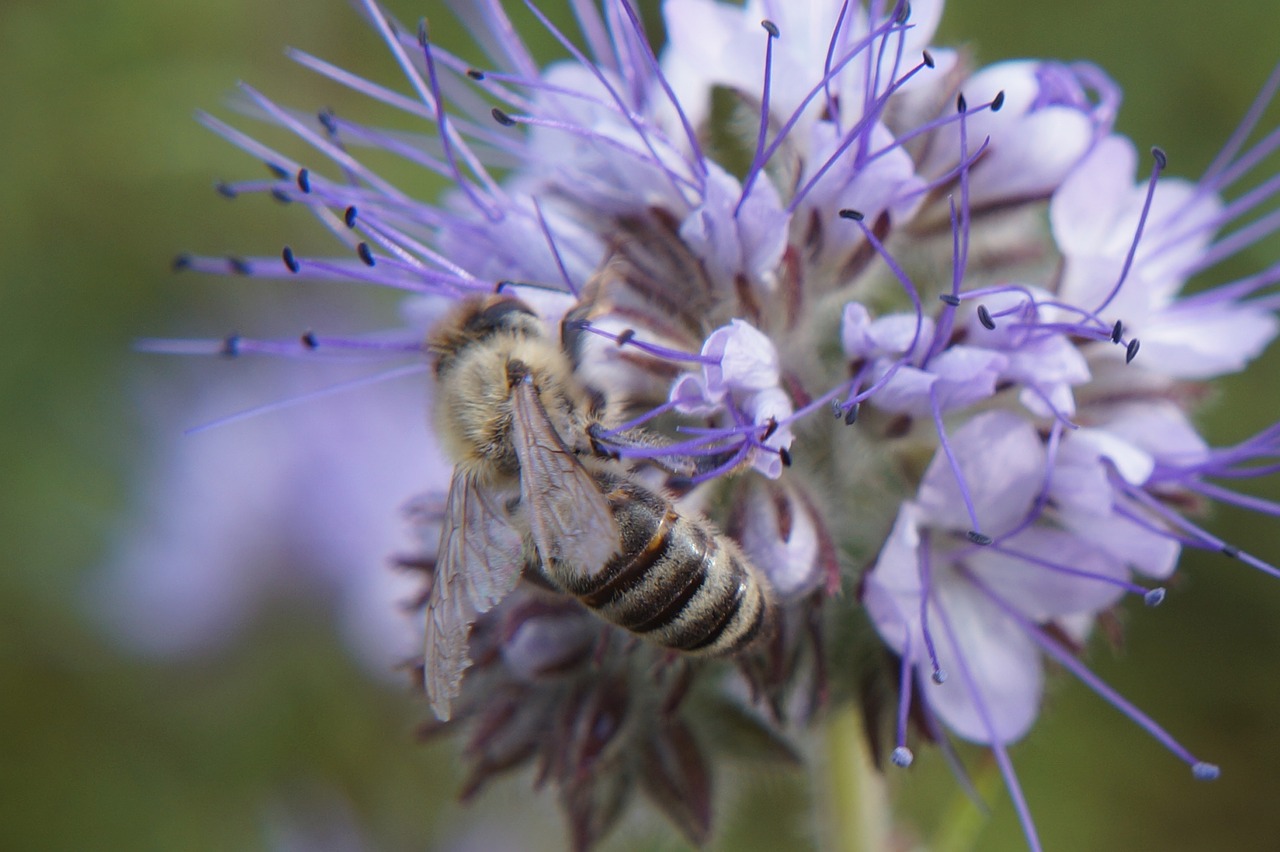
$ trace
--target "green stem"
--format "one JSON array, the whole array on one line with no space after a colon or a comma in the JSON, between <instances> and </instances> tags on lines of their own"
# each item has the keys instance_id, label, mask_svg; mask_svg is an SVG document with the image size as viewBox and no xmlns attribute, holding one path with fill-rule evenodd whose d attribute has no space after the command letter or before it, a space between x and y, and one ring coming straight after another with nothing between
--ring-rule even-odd
<instances>
[{"instance_id":1,"label":"green stem","mask_svg":"<svg viewBox=\"0 0 1280 852\"><path fill-rule=\"evenodd\" d=\"M835 852L881 852L888 847L890 816L887 796L882 776L872 765L860 718L853 707L847 707L832 717L828 724L826 766L828 781L826 785L827 833L827 848Z\"/></svg>"}]
</instances>

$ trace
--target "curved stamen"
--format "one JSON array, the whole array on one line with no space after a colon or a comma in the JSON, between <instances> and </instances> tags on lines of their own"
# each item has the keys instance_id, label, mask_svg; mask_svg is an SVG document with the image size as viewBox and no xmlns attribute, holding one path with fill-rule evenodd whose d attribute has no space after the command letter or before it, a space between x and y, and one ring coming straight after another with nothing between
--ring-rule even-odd
<instances>
[{"instance_id":1,"label":"curved stamen","mask_svg":"<svg viewBox=\"0 0 1280 852\"><path fill-rule=\"evenodd\" d=\"M920 611L920 624L921 632L932 668L932 679L935 684L941 685L946 681L947 675L940 665L929 622L929 605L934 596L932 583L931 556L931 538L927 530L920 530L919 556L917 567L921 588Z\"/></svg>"},{"instance_id":2,"label":"curved stamen","mask_svg":"<svg viewBox=\"0 0 1280 852\"><path fill-rule=\"evenodd\" d=\"M672 186L673 190L680 196L681 176L671 169L659 154L654 145L654 139L658 134L648 131L632 118L626 102L599 67L590 61L546 16L531 0L524 0L525 5L544 27L585 69L589 71L617 104L621 114L625 116L628 122ZM700 185L696 178L692 182Z\"/></svg>"},{"instance_id":3,"label":"curved stamen","mask_svg":"<svg viewBox=\"0 0 1280 852\"><path fill-rule=\"evenodd\" d=\"M733 214L735 220L739 216L757 175L762 166L770 115L770 103L773 56L773 43L780 35L777 26L767 19L760 23L766 32L766 43L759 125L755 150L748 171L748 177L743 183L743 188Z\"/></svg>"},{"instance_id":4,"label":"curved stamen","mask_svg":"<svg viewBox=\"0 0 1280 852\"><path fill-rule=\"evenodd\" d=\"M1179 513L1168 508L1162 502L1139 487L1129 485L1116 471L1113 464L1109 464L1109 477L1117 488L1172 525L1181 529L1190 534L1192 544L1203 549L1215 550L1231 558L1235 558L1268 575L1280 579L1280 570L1265 561L1230 544L1190 521Z\"/></svg>"},{"instance_id":5,"label":"curved stamen","mask_svg":"<svg viewBox=\"0 0 1280 852\"><path fill-rule=\"evenodd\" d=\"M1008 791L1013 802L1029 846L1033 852L1042 852L1040 841L1026 801L1004 743L997 734L987 701L979 688L946 610L939 604L937 608L941 623L951 645L964 686L987 733L990 748L995 757Z\"/></svg>"},{"instance_id":6,"label":"curved stamen","mask_svg":"<svg viewBox=\"0 0 1280 852\"><path fill-rule=\"evenodd\" d=\"M849 0L843 0L829 40L823 68L823 77L820 84L826 100L826 113L835 126L838 132L840 128L840 112L839 107L830 85L833 74L832 63L843 25L849 9Z\"/></svg>"},{"instance_id":7,"label":"curved stamen","mask_svg":"<svg viewBox=\"0 0 1280 852\"><path fill-rule=\"evenodd\" d=\"M826 71L822 80L812 87L787 120L783 123L773 141L765 150L760 159L761 166L770 161L781 145L800 120L808 106L818 94L828 90L829 84L844 68L873 43L878 34L891 31L895 25L886 24L869 33L850 49L833 68ZM753 185L758 175L750 172L744 180L744 194ZM837 133L841 132L838 119L833 117L833 123ZM925 59L925 64L932 60Z\"/></svg>"},{"instance_id":8,"label":"curved stamen","mask_svg":"<svg viewBox=\"0 0 1280 852\"><path fill-rule=\"evenodd\" d=\"M867 109L864 114L845 135L838 146L818 168L809 180L797 190L785 209L788 214L792 214L829 170L834 167L846 150L865 133L870 134L879 111ZM891 84L880 100L882 107L895 92L928 65L923 61Z\"/></svg>"},{"instance_id":9,"label":"curved stamen","mask_svg":"<svg viewBox=\"0 0 1280 852\"><path fill-rule=\"evenodd\" d=\"M891 761L897 766L904 768L913 763L913 754L906 744L907 726L914 679L914 669L911 642L913 630L908 622L905 631L904 646L900 660L899 677L899 696L896 723L896 746L891 756Z\"/></svg>"},{"instance_id":10,"label":"curved stamen","mask_svg":"<svg viewBox=\"0 0 1280 852\"><path fill-rule=\"evenodd\" d=\"M579 296L580 289L571 278L565 264L562 256L543 212L540 200L534 195L533 203L539 227L549 248L562 280L568 292L576 298Z\"/></svg>"},{"instance_id":11,"label":"curved stamen","mask_svg":"<svg viewBox=\"0 0 1280 852\"><path fill-rule=\"evenodd\" d=\"M958 486L961 498L972 524L969 536L976 544L989 544L991 539L981 532L981 526L976 514L976 509L958 459L955 455L946 434L946 429L942 416L940 403L937 392L937 382L929 387L929 399L940 447L950 466Z\"/></svg>"},{"instance_id":12,"label":"curved stamen","mask_svg":"<svg viewBox=\"0 0 1280 852\"><path fill-rule=\"evenodd\" d=\"M583 330L600 337L614 341L620 347L627 346L632 347L662 360L683 363L715 364L719 362L719 358L674 349L647 342L637 336L632 328L617 333L596 327L588 320L577 320L567 324L570 327Z\"/></svg>"},{"instance_id":13,"label":"curved stamen","mask_svg":"<svg viewBox=\"0 0 1280 852\"><path fill-rule=\"evenodd\" d=\"M317 133L248 84L241 83L239 88L251 101L254 105L261 109L271 118L323 154L346 171L350 172L392 198L403 200L409 199L391 183L378 175L336 145L328 138Z\"/></svg>"},{"instance_id":14,"label":"curved stamen","mask_svg":"<svg viewBox=\"0 0 1280 852\"><path fill-rule=\"evenodd\" d=\"M1093 311L1094 315L1100 313L1115 299L1128 276L1148 218L1158 180L1167 163L1166 157L1160 148L1152 148L1153 165L1142 209L1125 260L1118 278L1109 293Z\"/></svg>"},{"instance_id":15,"label":"curved stamen","mask_svg":"<svg viewBox=\"0 0 1280 852\"><path fill-rule=\"evenodd\" d=\"M699 187L705 187L706 159L695 131L682 104L672 88L650 46L641 22L630 2L624 0L618 4L627 16L635 42L643 53L651 72L674 109L681 123L692 157L692 161L698 167Z\"/></svg>"},{"instance_id":16,"label":"curved stamen","mask_svg":"<svg viewBox=\"0 0 1280 852\"><path fill-rule=\"evenodd\" d=\"M353 355L391 357L412 354L423 354L425 350L421 342L415 342L358 338L322 337L308 331L299 337L288 339L266 339L246 338L235 333L220 339L166 339L144 338L134 342L136 351L165 354L234 357L249 354L322 361L365 362L370 357L349 357Z\"/></svg>"},{"instance_id":17,"label":"curved stamen","mask_svg":"<svg viewBox=\"0 0 1280 852\"><path fill-rule=\"evenodd\" d=\"M1160 725L1099 678L1056 639L1033 623L1006 599L964 566L958 565L957 570L1017 625L1046 654L1077 677L1083 683L1149 734L1169 751L1193 768L1196 778L1206 779L1216 768L1194 756Z\"/></svg>"},{"instance_id":18,"label":"curved stamen","mask_svg":"<svg viewBox=\"0 0 1280 852\"><path fill-rule=\"evenodd\" d=\"M1053 561L1019 549L1002 544L1003 537L990 546L990 550L1021 560L1026 563L1059 574L1077 577L1117 587L1128 593L1147 598L1153 590L1114 576L1079 568Z\"/></svg>"},{"instance_id":19,"label":"curved stamen","mask_svg":"<svg viewBox=\"0 0 1280 852\"><path fill-rule=\"evenodd\" d=\"M194 435L237 422L298 405L335 394L395 379L419 374L431 368L425 363L414 363L394 369L325 387L318 390L244 410L186 430L183 434Z\"/></svg>"}]
</instances>

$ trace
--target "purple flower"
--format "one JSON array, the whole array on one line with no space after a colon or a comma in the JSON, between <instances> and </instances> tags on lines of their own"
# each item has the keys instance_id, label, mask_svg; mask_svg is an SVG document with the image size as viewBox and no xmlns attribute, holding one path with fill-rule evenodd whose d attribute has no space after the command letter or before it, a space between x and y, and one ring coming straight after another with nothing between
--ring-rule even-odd
<instances>
[{"instance_id":1,"label":"purple flower","mask_svg":"<svg viewBox=\"0 0 1280 852\"><path fill-rule=\"evenodd\" d=\"M790 428L776 425L792 417L793 411L789 396L779 387L780 375L777 353L768 338L743 320L733 319L730 325L719 328L708 336L700 356L704 364L701 375L692 373L681 376L671 387L671 401L675 410L683 414L698 415L726 414L736 426L758 427L772 434L762 436L759 448L750 454L752 464L764 475L775 479L780 475L783 464L778 453L788 450L793 440Z\"/></svg>"},{"instance_id":2,"label":"purple flower","mask_svg":"<svg viewBox=\"0 0 1280 852\"><path fill-rule=\"evenodd\" d=\"M1078 661L1095 622L1130 593L1155 606L1184 546L1214 549L1274 575L1276 570L1197 525L1189 510L1209 499L1280 515L1280 507L1233 492L1216 481L1273 472L1277 427L1226 448L1209 448L1192 425L1190 383L1245 368L1276 336L1280 267L1185 295L1186 281L1275 231L1274 178L1230 201L1232 187L1278 144L1275 133L1248 151L1243 143L1280 80L1275 74L1246 124L1199 182L1168 179L1164 152L1153 150L1150 179L1137 183L1135 146L1113 132L1120 89L1093 65L1028 59L972 70L958 52L929 48L943 5L673 1L664 4L668 45L656 56L631 4L574 2L584 51L533 8L566 57L540 69L498 2L456 4L483 51L467 58L392 23L372 0L363 8L407 78L407 97L297 53L306 66L423 120L433 136L425 142L322 114L317 128L247 88L255 112L299 134L332 166L313 170L211 118L207 124L267 164L271 179L224 185L224 194L267 193L306 209L339 238L335 257L184 258L194 270L355 282L406 293L409 327L373 336L171 342L169 350L229 355L257 352L318 360L384 356L427 369L422 332L448 303L497 292L523 301L560 343L599 420L560 439L578 464L606 466L669 494L681 514L703 513L726 530L768 583L776 611L766 636L728 660L683 658L612 625L529 570L510 593L467 597L469 667L446 729L467 737L468 797L501 772L531 763L556 790L578 848L593 845L640 790L693 842L708 837L717 748L691 720L731 720L789 763L797 727L871 675L898 679L896 765L911 764L911 739L955 736L991 747L1033 848L1040 844L1006 749L1035 723L1050 659L1122 710L1207 780L1217 774ZM481 558L456 577L435 575L441 493L418 503L425 601L444 601L443 589L493 586ZM360 164L356 143L405 157L453 183L442 201L417 199ZM899 664L868 673L830 640L866 618ZM423 457L442 438L422 430ZM523 562L542 559L528 538Z\"/></svg>"},{"instance_id":3,"label":"purple flower","mask_svg":"<svg viewBox=\"0 0 1280 852\"><path fill-rule=\"evenodd\" d=\"M1161 179L1148 201L1147 186L1133 184L1137 155L1131 142L1119 136L1104 138L1055 193L1050 208L1054 237L1066 263L1058 295L1072 304L1083 306L1103 305L1123 317L1126 327L1140 336L1148 357L1143 361L1160 364L1160 372L1178 379L1203 379L1241 370L1272 341L1280 327L1270 307L1251 304L1225 287L1189 298L1177 298L1190 277L1241 248L1240 236L1257 238L1270 230L1251 235L1248 229L1216 244L1215 235L1223 224L1248 211L1243 204L1228 207L1216 196L1214 180L1197 183ZM1130 257L1133 234L1144 215L1146 234ZM1123 277L1127 286L1115 286Z\"/></svg>"},{"instance_id":4,"label":"purple flower","mask_svg":"<svg viewBox=\"0 0 1280 852\"><path fill-rule=\"evenodd\" d=\"M415 599L419 580L391 565L392 556L413 552L402 518L403 504L444 472L438 461L434 470L419 441L422 404L405 395L363 392L385 415L377 418L360 417L345 399L311 400L291 418L265 415L191 435L179 435L180 427L213 422L238 409L249 409L289 386L304 394L294 378L275 374L265 381L225 385L182 408L178 389L170 387L151 405L161 426L154 475L142 497L145 516L118 545L114 555L95 581L88 600L96 616L122 644L149 655L170 656L207 652L229 642L271 603L320 602L331 610L342 639L373 676L389 677L419 650L421 630L402 610Z\"/></svg>"}]
</instances>

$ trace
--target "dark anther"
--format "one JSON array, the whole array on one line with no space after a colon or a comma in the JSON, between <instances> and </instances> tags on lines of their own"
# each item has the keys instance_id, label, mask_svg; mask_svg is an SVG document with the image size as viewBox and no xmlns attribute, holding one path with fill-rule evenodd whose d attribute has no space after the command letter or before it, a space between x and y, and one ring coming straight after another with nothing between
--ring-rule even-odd
<instances>
[{"instance_id":1,"label":"dark anther","mask_svg":"<svg viewBox=\"0 0 1280 852\"><path fill-rule=\"evenodd\" d=\"M507 280L500 280L495 285L494 292L500 294L505 287L514 287L514 282Z\"/></svg>"},{"instance_id":2,"label":"dark anther","mask_svg":"<svg viewBox=\"0 0 1280 852\"><path fill-rule=\"evenodd\" d=\"M353 228L357 218L358 212L356 207L353 205L346 208L343 216L345 225L349 228Z\"/></svg>"},{"instance_id":3,"label":"dark anther","mask_svg":"<svg viewBox=\"0 0 1280 852\"><path fill-rule=\"evenodd\" d=\"M1111 333L1111 341L1116 344L1120 342L1123 332L1123 321L1117 320L1113 326Z\"/></svg>"},{"instance_id":4,"label":"dark anther","mask_svg":"<svg viewBox=\"0 0 1280 852\"><path fill-rule=\"evenodd\" d=\"M778 455L784 467L791 467L793 459L790 451L786 448L778 448Z\"/></svg>"},{"instance_id":5,"label":"dark anther","mask_svg":"<svg viewBox=\"0 0 1280 852\"><path fill-rule=\"evenodd\" d=\"M775 417L770 417L765 431L761 437L761 441L767 441L776 431L779 425Z\"/></svg>"},{"instance_id":6,"label":"dark anther","mask_svg":"<svg viewBox=\"0 0 1280 852\"><path fill-rule=\"evenodd\" d=\"M764 18L761 22L762 28L768 33L770 37L775 39L780 37L780 32L776 24L770 20Z\"/></svg>"},{"instance_id":7,"label":"dark anther","mask_svg":"<svg viewBox=\"0 0 1280 852\"><path fill-rule=\"evenodd\" d=\"M318 338L313 331L309 330L301 335L300 341L304 348L313 351L318 348L319 344Z\"/></svg>"},{"instance_id":8,"label":"dark anther","mask_svg":"<svg viewBox=\"0 0 1280 852\"><path fill-rule=\"evenodd\" d=\"M250 264L242 258L232 256L225 258L232 272L239 275L250 275L252 271Z\"/></svg>"},{"instance_id":9,"label":"dark anther","mask_svg":"<svg viewBox=\"0 0 1280 852\"><path fill-rule=\"evenodd\" d=\"M300 264L291 248L286 245L282 251L282 258L286 267L290 272L295 274L299 272Z\"/></svg>"},{"instance_id":10,"label":"dark anther","mask_svg":"<svg viewBox=\"0 0 1280 852\"><path fill-rule=\"evenodd\" d=\"M375 266L375 259L367 242L362 241L357 246L357 253L360 259L366 266L371 267Z\"/></svg>"},{"instance_id":11,"label":"dark anther","mask_svg":"<svg viewBox=\"0 0 1280 852\"><path fill-rule=\"evenodd\" d=\"M175 256L170 264L173 271L180 271L190 267L193 259L189 253L182 253Z\"/></svg>"},{"instance_id":12,"label":"dark anther","mask_svg":"<svg viewBox=\"0 0 1280 852\"><path fill-rule=\"evenodd\" d=\"M993 99L990 105L990 110L993 112L999 112L1002 107L1003 107L1005 99L1005 92L1001 89Z\"/></svg>"},{"instance_id":13,"label":"dark anther","mask_svg":"<svg viewBox=\"0 0 1280 852\"><path fill-rule=\"evenodd\" d=\"M977 309L977 316L981 324L988 330L994 330L996 327L994 320L985 305L979 305Z\"/></svg>"},{"instance_id":14,"label":"dark anther","mask_svg":"<svg viewBox=\"0 0 1280 852\"><path fill-rule=\"evenodd\" d=\"M856 422L859 413L860 403L855 403L848 409L844 416L844 424L851 426Z\"/></svg>"},{"instance_id":15,"label":"dark anther","mask_svg":"<svg viewBox=\"0 0 1280 852\"><path fill-rule=\"evenodd\" d=\"M309 170L305 168L301 168L297 174L296 181L299 188L303 193L311 193L311 187Z\"/></svg>"},{"instance_id":16,"label":"dark anther","mask_svg":"<svg viewBox=\"0 0 1280 852\"><path fill-rule=\"evenodd\" d=\"M939 299L943 302L953 307L958 307L961 303L961 299L957 296L949 293L939 294Z\"/></svg>"},{"instance_id":17,"label":"dark anther","mask_svg":"<svg viewBox=\"0 0 1280 852\"><path fill-rule=\"evenodd\" d=\"M992 544L993 540L990 536L979 532L975 530L972 530L967 533L968 540L975 544L982 546L986 546Z\"/></svg>"},{"instance_id":18,"label":"dark anther","mask_svg":"<svg viewBox=\"0 0 1280 852\"><path fill-rule=\"evenodd\" d=\"M1152 155L1158 168L1163 171L1167 166L1167 156L1163 149L1156 147L1152 147L1151 152Z\"/></svg>"},{"instance_id":19,"label":"dark anther","mask_svg":"<svg viewBox=\"0 0 1280 852\"><path fill-rule=\"evenodd\" d=\"M288 170L276 164L269 162L265 162L264 164L269 171L278 179L284 180L289 178L291 174Z\"/></svg>"},{"instance_id":20,"label":"dark anther","mask_svg":"<svg viewBox=\"0 0 1280 852\"><path fill-rule=\"evenodd\" d=\"M500 124L504 126L510 127L515 125L517 122L501 109L494 107L491 111L493 118Z\"/></svg>"},{"instance_id":21,"label":"dark anther","mask_svg":"<svg viewBox=\"0 0 1280 852\"><path fill-rule=\"evenodd\" d=\"M900 2L896 7L894 20L896 24L904 24L910 18L911 10L910 2Z\"/></svg>"},{"instance_id":22,"label":"dark anther","mask_svg":"<svg viewBox=\"0 0 1280 852\"><path fill-rule=\"evenodd\" d=\"M1127 345L1125 357L1126 364L1130 363L1138 353L1140 345L1139 340L1135 338Z\"/></svg>"},{"instance_id":23,"label":"dark anther","mask_svg":"<svg viewBox=\"0 0 1280 852\"><path fill-rule=\"evenodd\" d=\"M240 349L241 335L233 333L226 336L223 340L219 355L229 358L237 357L240 353Z\"/></svg>"},{"instance_id":24,"label":"dark anther","mask_svg":"<svg viewBox=\"0 0 1280 852\"><path fill-rule=\"evenodd\" d=\"M317 119L325 131L331 136L337 136L338 128L336 116L332 109L327 108L320 110L317 114Z\"/></svg>"},{"instance_id":25,"label":"dark anther","mask_svg":"<svg viewBox=\"0 0 1280 852\"><path fill-rule=\"evenodd\" d=\"M957 95L956 106L957 112L962 113L962 114L967 112L967 101L963 93Z\"/></svg>"},{"instance_id":26,"label":"dark anther","mask_svg":"<svg viewBox=\"0 0 1280 852\"><path fill-rule=\"evenodd\" d=\"M846 208L840 210L838 214L840 218L861 222L864 218L864 214L859 211L852 209Z\"/></svg>"},{"instance_id":27,"label":"dark anther","mask_svg":"<svg viewBox=\"0 0 1280 852\"><path fill-rule=\"evenodd\" d=\"M234 186L228 183L221 181L215 182L215 190L224 197L229 199L233 199L237 197L238 193Z\"/></svg>"},{"instance_id":28,"label":"dark anther","mask_svg":"<svg viewBox=\"0 0 1280 852\"><path fill-rule=\"evenodd\" d=\"M468 69L466 73L468 77L474 80L480 81L485 79L485 73L476 69Z\"/></svg>"},{"instance_id":29,"label":"dark anther","mask_svg":"<svg viewBox=\"0 0 1280 852\"><path fill-rule=\"evenodd\" d=\"M1225 545L1221 548L1221 552L1227 557L1235 559L1239 557L1240 553L1240 549L1232 545Z\"/></svg>"},{"instance_id":30,"label":"dark anther","mask_svg":"<svg viewBox=\"0 0 1280 852\"><path fill-rule=\"evenodd\" d=\"M636 333L634 329L628 328L619 333L615 339L616 345L620 347L625 345L635 338Z\"/></svg>"},{"instance_id":31,"label":"dark anther","mask_svg":"<svg viewBox=\"0 0 1280 852\"><path fill-rule=\"evenodd\" d=\"M419 45L425 49L429 42L429 28L427 19L424 17L418 21L417 37Z\"/></svg>"},{"instance_id":32,"label":"dark anther","mask_svg":"<svg viewBox=\"0 0 1280 852\"><path fill-rule=\"evenodd\" d=\"M932 54L927 49L922 52L922 58L925 65L929 68L935 68L936 63Z\"/></svg>"},{"instance_id":33,"label":"dark anther","mask_svg":"<svg viewBox=\"0 0 1280 852\"><path fill-rule=\"evenodd\" d=\"M271 190L270 193L271 197L278 202L284 204L292 203L292 198L283 190L277 187Z\"/></svg>"}]
</instances>

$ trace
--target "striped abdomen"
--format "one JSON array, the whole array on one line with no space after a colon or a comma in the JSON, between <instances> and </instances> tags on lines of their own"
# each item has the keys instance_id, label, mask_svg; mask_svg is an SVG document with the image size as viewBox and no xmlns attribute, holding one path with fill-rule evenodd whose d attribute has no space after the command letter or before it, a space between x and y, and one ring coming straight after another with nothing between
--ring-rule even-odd
<instances>
[{"instance_id":1,"label":"striped abdomen","mask_svg":"<svg viewBox=\"0 0 1280 852\"><path fill-rule=\"evenodd\" d=\"M659 645L688 653L710 655L738 651L764 632L771 605L767 590L757 572L732 542L705 523L678 514L668 499L628 479L599 472L595 480L607 497L620 532L620 553L592 577L572 566L552 566L547 570L553 582L579 599L602 618Z\"/></svg>"}]
</instances>

